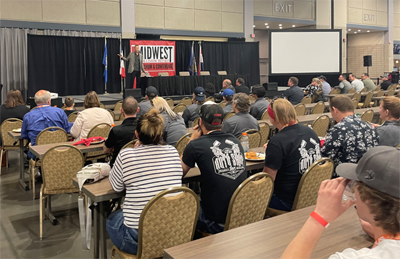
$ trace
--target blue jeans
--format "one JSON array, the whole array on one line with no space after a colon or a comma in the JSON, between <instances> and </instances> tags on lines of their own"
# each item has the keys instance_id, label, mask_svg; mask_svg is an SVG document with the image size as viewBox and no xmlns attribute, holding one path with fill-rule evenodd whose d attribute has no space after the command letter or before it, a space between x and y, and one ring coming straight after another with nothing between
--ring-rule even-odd
<instances>
[{"instance_id":1,"label":"blue jeans","mask_svg":"<svg viewBox=\"0 0 400 259\"><path fill-rule=\"evenodd\" d=\"M35 154L34 156L33 153L28 150L27 154L28 160L29 161L31 159L35 160L36 158Z\"/></svg>"},{"instance_id":2,"label":"blue jeans","mask_svg":"<svg viewBox=\"0 0 400 259\"><path fill-rule=\"evenodd\" d=\"M292 207L292 204L285 202L280 199L275 195L277 194L273 194L272 196L268 207L272 208L273 209L281 210L286 211L291 211Z\"/></svg>"},{"instance_id":3,"label":"blue jeans","mask_svg":"<svg viewBox=\"0 0 400 259\"><path fill-rule=\"evenodd\" d=\"M109 235L111 240L116 247L124 252L136 255L138 247L138 229L134 229L127 227L124 223L123 211L121 209L115 211L111 213L107 220L106 225L106 229Z\"/></svg>"},{"instance_id":4,"label":"blue jeans","mask_svg":"<svg viewBox=\"0 0 400 259\"><path fill-rule=\"evenodd\" d=\"M224 226L223 224L219 224L213 221L207 219L204 214L202 207L202 203L200 201L200 208L199 215L196 228L201 231L204 232L212 234L216 234L221 232L224 230Z\"/></svg>"}]
</instances>

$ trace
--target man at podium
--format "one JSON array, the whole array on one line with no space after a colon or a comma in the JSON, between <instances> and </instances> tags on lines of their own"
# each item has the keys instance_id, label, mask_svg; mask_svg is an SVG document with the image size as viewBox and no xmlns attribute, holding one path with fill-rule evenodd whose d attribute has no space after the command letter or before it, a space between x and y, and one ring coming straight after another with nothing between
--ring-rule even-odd
<instances>
[{"instance_id":1,"label":"man at podium","mask_svg":"<svg viewBox=\"0 0 400 259\"><path fill-rule=\"evenodd\" d=\"M129 61L128 73L132 73L133 77L134 75L134 81L136 78L136 83L137 87L140 87L141 72L146 73L146 72L143 66L143 57L142 53L139 52L140 47L139 45L135 45L135 51L130 53L127 58L124 57L120 54L118 54L119 57L125 61ZM142 89L142 96L144 92L144 89Z\"/></svg>"}]
</instances>

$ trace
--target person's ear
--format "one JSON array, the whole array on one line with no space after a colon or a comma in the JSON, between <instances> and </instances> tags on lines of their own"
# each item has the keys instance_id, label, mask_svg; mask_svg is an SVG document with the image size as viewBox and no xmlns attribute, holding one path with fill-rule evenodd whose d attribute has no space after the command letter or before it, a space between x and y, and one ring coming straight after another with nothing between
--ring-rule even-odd
<instances>
[{"instance_id":1,"label":"person's ear","mask_svg":"<svg viewBox=\"0 0 400 259\"><path fill-rule=\"evenodd\" d=\"M139 138L139 132L138 134L137 130L135 130L135 135L138 140Z\"/></svg>"},{"instance_id":2,"label":"person's ear","mask_svg":"<svg viewBox=\"0 0 400 259\"><path fill-rule=\"evenodd\" d=\"M75 103L73 103L72 106L73 108L75 105Z\"/></svg>"},{"instance_id":3,"label":"person's ear","mask_svg":"<svg viewBox=\"0 0 400 259\"><path fill-rule=\"evenodd\" d=\"M139 113L140 109L138 106L136 113L137 115Z\"/></svg>"},{"instance_id":4,"label":"person's ear","mask_svg":"<svg viewBox=\"0 0 400 259\"><path fill-rule=\"evenodd\" d=\"M120 109L120 113L123 114L124 114L124 111L121 107Z\"/></svg>"}]
</instances>

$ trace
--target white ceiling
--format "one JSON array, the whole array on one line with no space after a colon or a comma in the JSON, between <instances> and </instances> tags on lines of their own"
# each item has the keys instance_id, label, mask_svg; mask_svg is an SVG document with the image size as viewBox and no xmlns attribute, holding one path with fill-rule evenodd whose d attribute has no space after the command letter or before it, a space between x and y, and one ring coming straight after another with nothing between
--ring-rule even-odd
<instances>
[{"instance_id":1,"label":"white ceiling","mask_svg":"<svg viewBox=\"0 0 400 259\"><path fill-rule=\"evenodd\" d=\"M273 22L258 21L254 21L254 25L255 25L254 29L261 29L265 30L272 29L279 29L280 25L279 27L280 23L282 25L282 29L286 29L291 28L289 29L296 28L307 26L314 26L310 28L312 28L316 26L314 25L305 24L297 23L295 24L291 23ZM295 27L291 27L294 25L295 25ZM266 27L269 26L269 28ZM267 24L269 25L264 25Z\"/></svg>"}]
</instances>

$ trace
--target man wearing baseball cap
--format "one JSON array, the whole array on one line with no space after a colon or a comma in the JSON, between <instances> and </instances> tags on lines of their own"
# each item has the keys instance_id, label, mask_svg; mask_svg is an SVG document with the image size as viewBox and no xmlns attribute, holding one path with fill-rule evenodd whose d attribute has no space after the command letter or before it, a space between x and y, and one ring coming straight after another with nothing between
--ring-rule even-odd
<instances>
[{"instance_id":1,"label":"man wearing baseball cap","mask_svg":"<svg viewBox=\"0 0 400 259\"><path fill-rule=\"evenodd\" d=\"M382 83L380 84L381 88L381 90L387 90L390 85L392 84L390 80L388 80L388 76L386 75L380 76L381 80L382 78Z\"/></svg>"},{"instance_id":2,"label":"man wearing baseball cap","mask_svg":"<svg viewBox=\"0 0 400 259\"><path fill-rule=\"evenodd\" d=\"M355 203L359 217L363 223L363 228L368 225L370 234L376 240L372 248L363 248L359 250L348 248L329 257L330 259L343 258L399 258L400 250L400 161L400 150L393 147L381 146L370 149L357 164L345 163L338 166L336 172L342 177L322 182L318 195L316 208L293 241L289 244L281 258L309 258L322 233L326 227L342 214ZM350 180L355 180L354 189L355 201L349 200L342 202L344 191Z\"/></svg>"},{"instance_id":3,"label":"man wearing baseball cap","mask_svg":"<svg viewBox=\"0 0 400 259\"><path fill-rule=\"evenodd\" d=\"M146 101L144 102L140 102L139 105L139 111L137 114L138 119L141 115L142 115L148 112L152 107L151 100L156 97L158 96L158 92L156 88L153 86L148 86L145 91L145 95Z\"/></svg>"},{"instance_id":4,"label":"man wearing baseball cap","mask_svg":"<svg viewBox=\"0 0 400 259\"><path fill-rule=\"evenodd\" d=\"M327 78L323 75L319 76L318 79L322 82L323 94L324 100L327 101L327 94L328 96L331 90L331 85L327 82Z\"/></svg>"},{"instance_id":5,"label":"man wearing baseball cap","mask_svg":"<svg viewBox=\"0 0 400 259\"><path fill-rule=\"evenodd\" d=\"M205 98L205 91L203 87L196 87L193 93L192 104L186 107L184 111L182 116L185 122L186 126L188 126L189 122L193 122L199 115L199 111L201 106L204 104Z\"/></svg>"},{"instance_id":6,"label":"man wearing baseball cap","mask_svg":"<svg viewBox=\"0 0 400 259\"><path fill-rule=\"evenodd\" d=\"M235 94L231 89L227 88L227 90L226 88L222 94L223 99L226 103L225 107L223 108L224 114L225 115L230 112L234 110L233 109L232 103L234 94Z\"/></svg>"},{"instance_id":7,"label":"man wearing baseball cap","mask_svg":"<svg viewBox=\"0 0 400 259\"><path fill-rule=\"evenodd\" d=\"M189 170L197 165L201 173L202 181L200 182L201 192L201 206L197 225L197 229L204 232L215 234L223 231L230 200L236 189L247 177L244 153L242 146L239 140L231 134L222 132L223 118L223 109L217 104L205 104L200 108L199 115L199 125L194 127L194 130L190 140L185 149L181 158L183 173L184 176Z\"/></svg>"}]
</instances>

